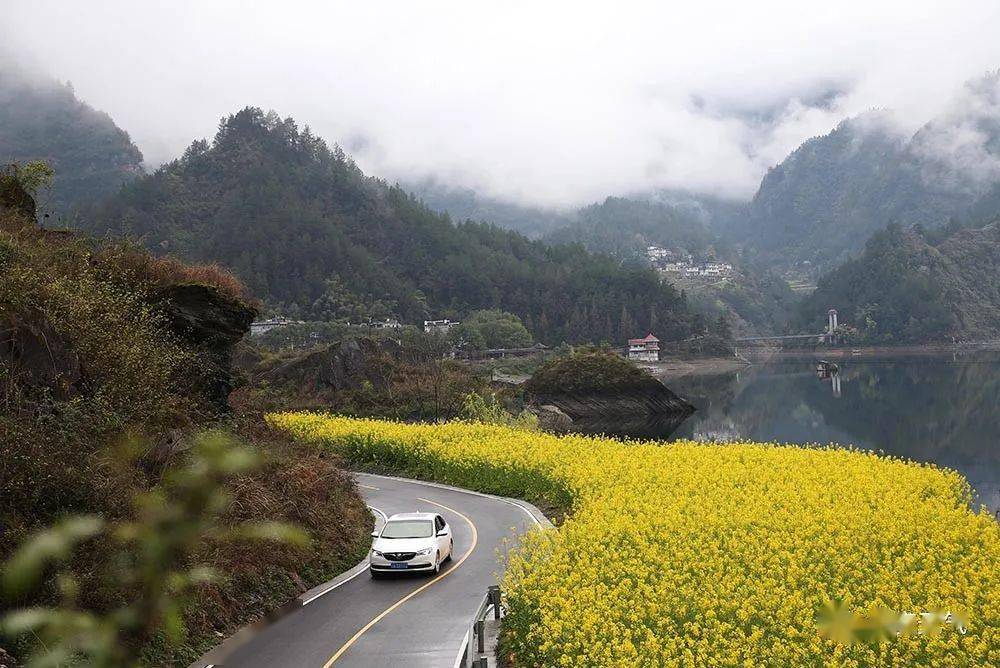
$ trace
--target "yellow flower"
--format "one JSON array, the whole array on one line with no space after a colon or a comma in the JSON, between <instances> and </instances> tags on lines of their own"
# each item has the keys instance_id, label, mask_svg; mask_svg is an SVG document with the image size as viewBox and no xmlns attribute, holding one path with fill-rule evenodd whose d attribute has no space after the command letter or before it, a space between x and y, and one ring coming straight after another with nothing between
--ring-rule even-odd
<instances>
[{"instance_id":1,"label":"yellow flower","mask_svg":"<svg viewBox=\"0 0 1000 668\"><path fill-rule=\"evenodd\" d=\"M508 614L504 623L505 643L519 666L663 666L686 665L983 666L1000 664L1000 524L970 508L971 492L966 481L953 471L855 450L752 443L725 444L626 442L582 436L560 437L496 426L458 422L441 425L407 424L304 413L269 415L272 424L360 463L373 463L409 475L529 500L570 511L558 530L532 533L511 555L503 581ZM841 644L820 636L814 611L831 599L849 601L852 609L865 614L884 608L915 613L959 609L968 621L965 635L948 624L933 636L913 634L882 642Z\"/></svg>"}]
</instances>

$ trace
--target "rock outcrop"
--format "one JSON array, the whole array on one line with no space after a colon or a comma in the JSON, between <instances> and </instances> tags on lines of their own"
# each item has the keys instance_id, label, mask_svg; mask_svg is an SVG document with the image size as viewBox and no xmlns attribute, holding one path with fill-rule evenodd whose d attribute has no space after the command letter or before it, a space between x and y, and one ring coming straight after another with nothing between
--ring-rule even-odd
<instances>
[{"instance_id":1,"label":"rock outcrop","mask_svg":"<svg viewBox=\"0 0 1000 668\"><path fill-rule=\"evenodd\" d=\"M555 406L550 404L534 406L528 407L528 411L537 417L540 428L546 432L559 433L567 433L573 430L574 426L573 420L565 413Z\"/></svg>"},{"instance_id":2,"label":"rock outcrop","mask_svg":"<svg viewBox=\"0 0 1000 668\"><path fill-rule=\"evenodd\" d=\"M551 360L537 370L525 385L525 391L530 403L536 406L553 405L573 420L628 416L666 415L687 416L695 410L691 404L671 391L649 373L610 351L594 351L578 353L561 359Z\"/></svg>"},{"instance_id":3,"label":"rock outcrop","mask_svg":"<svg viewBox=\"0 0 1000 668\"><path fill-rule=\"evenodd\" d=\"M256 310L248 305L223 295L218 289L208 285L183 283L169 286L160 290L155 299L156 304L166 316L170 328L178 338L205 354L209 366L203 380L202 392L218 412L229 411L228 397L234 386L232 367L232 350L249 330L250 324L256 315Z\"/></svg>"},{"instance_id":4,"label":"rock outcrop","mask_svg":"<svg viewBox=\"0 0 1000 668\"><path fill-rule=\"evenodd\" d=\"M262 379L277 385L295 384L299 389L310 391L332 390L336 391L360 389L367 383L376 389L385 389L390 381L391 366L388 362L399 357L401 353L400 345L390 340L374 340L370 338L357 338L338 342L319 350L280 364L262 374Z\"/></svg>"},{"instance_id":5,"label":"rock outcrop","mask_svg":"<svg viewBox=\"0 0 1000 668\"><path fill-rule=\"evenodd\" d=\"M553 405L574 420L589 418L612 416L665 414L687 416L695 410L691 404L652 378L654 384L645 387L616 391L604 391L589 393L548 394L534 397L534 401L541 405Z\"/></svg>"}]
</instances>

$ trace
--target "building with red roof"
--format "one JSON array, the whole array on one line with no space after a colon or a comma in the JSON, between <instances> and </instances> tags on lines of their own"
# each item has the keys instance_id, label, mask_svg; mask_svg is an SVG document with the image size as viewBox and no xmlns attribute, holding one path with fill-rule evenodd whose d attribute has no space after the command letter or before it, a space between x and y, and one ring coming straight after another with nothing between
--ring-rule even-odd
<instances>
[{"instance_id":1,"label":"building with red roof","mask_svg":"<svg viewBox=\"0 0 1000 668\"><path fill-rule=\"evenodd\" d=\"M650 362L655 362L659 361L659 339L655 337L651 332L645 338L628 340L628 357L630 360Z\"/></svg>"}]
</instances>

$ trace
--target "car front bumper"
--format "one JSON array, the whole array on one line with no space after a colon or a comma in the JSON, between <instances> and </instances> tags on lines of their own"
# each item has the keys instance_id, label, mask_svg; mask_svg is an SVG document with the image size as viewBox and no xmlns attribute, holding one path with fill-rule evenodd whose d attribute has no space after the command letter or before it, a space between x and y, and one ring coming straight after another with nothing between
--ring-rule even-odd
<instances>
[{"instance_id":1,"label":"car front bumper","mask_svg":"<svg viewBox=\"0 0 1000 668\"><path fill-rule=\"evenodd\" d=\"M407 561L391 561L385 558L370 553L369 560L370 568L375 571L386 572L427 571L435 569L432 559L434 555L418 555Z\"/></svg>"}]
</instances>

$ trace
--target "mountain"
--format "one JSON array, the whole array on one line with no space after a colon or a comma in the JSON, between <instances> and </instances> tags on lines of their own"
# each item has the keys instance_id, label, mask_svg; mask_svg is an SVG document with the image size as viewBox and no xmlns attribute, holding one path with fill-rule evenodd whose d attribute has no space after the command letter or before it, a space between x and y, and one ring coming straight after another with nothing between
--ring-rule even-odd
<instances>
[{"instance_id":1,"label":"mountain","mask_svg":"<svg viewBox=\"0 0 1000 668\"><path fill-rule=\"evenodd\" d=\"M77 99L71 85L27 74L12 64L0 60L0 163L44 160L55 170L56 176L50 193L42 193L41 208L64 213L75 204L105 196L118 190L120 186L143 173L141 152L107 114L96 110Z\"/></svg>"},{"instance_id":2,"label":"mountain","mask_svg":"<svg viewBox=\"0 0 1000 668\"><path fill-rule=\"evenodd\" d=\"M666 280L683 289L693 308L713 322L722 314L729 318L737 334L758 334L776 332L786 318L794 297L786 281L768 266L743 257L719 233L743 207L729 202L697 197L684 193L659 193L646 195L649 199L610 197L603 202L580 209L575 221L544 236L544 240L553 244L581 244L589 251L609 254L629 264L648 266L647 248L652 245L668 249L676 256L690 255L697 261L724 260L735 265L732 275L722 281L686 280L679 274L666 274Z\"/></svg>"},{"instance_id":3,"label":"mountain","mask_svg":"<svg viewBox=\"0 0 1000 668\"><path fill-rule=\"evenodd\" d=\"M575 221L545 235L543 239L554 244L580 243L593 252L608 253L623 259L645 258L647 245L661 245L684 249L690 252L703 252L714 242L714 236L706 228L702 218L690 211L681 210L666 204L618 197L608 197L603 203L591 205L578 210Z\"/></svg>"},{"instance_id":4,"label":"mountain","mask_svg":"<svg viewBox=\"0 0 1000 668\"><path fill-rule=\"evenodd\" d=\"M785 266L808 263L815 268L828 269L862 249L870 234L894 222L906 227L918 224L929 226L941 225L951 218L980 218L999 212L1000 192L995 189L1000 180L1000 72L969 83L946 111L911 136L904 134L890 112L874 111L843 122L829 134L809 140L767 173L748 209L747 219L738 234L744 244Z\"/></svg>"},{"instance_id":5,"label":"mountain","mask_svg":"<svg viewBox=\"0 0 1000 668\"><path fill-rule=\"evenodd\" d=\"M448 214L456 222L472 221L487 222L519 232L530 238L537 238L555 229L569 224L576 219L575 211L560 211L520 205L485 196L471 189L444 185L433 179L424 180L403 184L404 188L413 193L432 210Z\"/></svg>"},{"instance_id":6,"label":"mountain","mask_svg":"<svg viewBox=\"0 0 1000 668\"><path fill-rule=\"evenodd\" d=\"M1000 222L995 221L982 227L964 228L956 224L944 230L925 231L920 228L906 230L895 224L872 235L860 257L848 261L821 279L815 292L802 303L798 316L800 328L810 331L822 331L828 307L837 308L846 340L870 343L916 343L951 340L988 340L1000 336Z\"/></svg>"},{"instance_id":7,"label":"mountain","mask_svg":"<svg viewBox=\"0 0 1000 668\"><path fill-rule=\"evenodd\" d=\"M197 262L219 262L235 271L272 311L307 318L319 313L356 317L360 309L375 317L395 316L408 323L431 317L460 317L474 309L498 308L518 315L539 340L547 342L618 341L637 332L653 330L663 339L682 338L700 329L699 318L691 313L681 293L662 283L650 268L622 268L617 260L576 247L552 247L485 223L453 224L446 215L436 213L399 187L365 175L337 146L331 150L307 128L300 131L294 121L250 107L223 119L213 142L195 141L179 159L125 186L118 194L81 212L80 225L93 233L138 235L149 248Z\"/></svg>"},{"instance_id":8,"label":"mountain","mask_svg":"<svg viewBox=\"0 0 1000 668\"><path fill-rule=\"evenodd\" d=\"M668 205L680 213L701 221L702 225L717 236L721 240L728 241L737 237L739 231L746 225L748 206L748 202L675 188L673 189L662 189L630 195L632 199L639 199Z\"/></svg>"}]
</instances>

